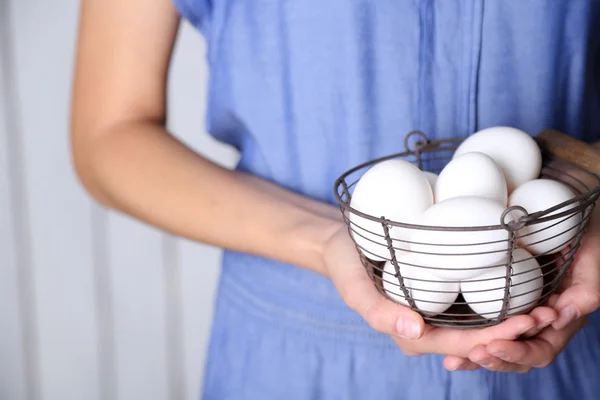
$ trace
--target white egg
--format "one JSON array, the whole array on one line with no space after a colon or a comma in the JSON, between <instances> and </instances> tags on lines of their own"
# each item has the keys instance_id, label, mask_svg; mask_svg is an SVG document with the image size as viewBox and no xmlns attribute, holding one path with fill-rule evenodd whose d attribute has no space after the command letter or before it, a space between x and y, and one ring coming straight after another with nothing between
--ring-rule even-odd
<instances>
[{"instance_id":1,"label":"white egg","mask_svg":"<svg viewBox=\"0 0 600 400\"><path fill-rule=\"evenodd\" d=\"M421 213L433 204L433 192L427 179L417 167L406 161L400 160L388 160L375 165L366 172L357 183L351 198L351 207L363 213L376 218L384 217L389 220L404 223L414 223ZM382 224L369 220L351 212L350 217L352 235L365 257L375 261L383 261L391 258ZM411 230L406 228L390 226L390 237L394 239L393 246L399 251L408 249L409 245L405 241L409 239Z\"/></svg>"},{"instance_id":2,"label":"white egg","mask_svg":"<svg viewBox=\"0 0 600 400\"><path fill-rule=\"evenodd\" d=\"M505 263L508 256L508 248L509 232L500 226L502 214L507 208L497 201L483 197L466 196L451 198L435 204L423 213L419 223L429 228L417 231L412 235L410 249L415 254L420 265L439 268L432 270L432 274L450 280L461 280L474 277L481 273L481 268ZM483 227L498 226L497 229L483 229L464 231L435 229L438 227Z\"/></svg>"},{"instance_id":3,"label":"white egg","mask_svg":"<svg viewBox=\"0 0 600 400\"><path fill-rule=\"evenodd\" d=\"M509 193L524 183L539 177L542 165L542 155L539 147L533 138L521 130L510 127L498 126L480 130L464 140L455 151L454 157L471 152L482 152L491 157L502 170L505 176Z\"/></svg>"},{"instance_id":4,"label":"white egg","mask_svg":"<svg viewBox=\"0 0 600 400\"><path fill-rule=\"evenodd\" d=\"M518 234L520 244L536 255L556 253L567 247L579 232L582 219L581 211L541 223L534 223L519 230ZM509 198L509 206L520 206L526 209L529 214L548 209L576 197L571 189L562 183L551 179L536 179L526 183L516 189ZM562 213L575 207L579 204L575 202L550 213L540 218L543 218Z\"/></svg>"},{"instance_id":5,"label":"white egg","mask_svg":"<svg viewBox=\"0 0 600 400\"><path fill-rule=\"evenodd\" d=\"M506 206L508 195L506 181L502 171L492 158L483 153L477 152L471 152L459 156L450 161L441 172L437 180L434 191L435 202L439 202L453 197L468 196L475 196L484 197L497 200Z\"/></svg>"},{"instance_id":6,"label":"white egg","mask_svg":"<svg viewBox=\"0 0 600 400\"><path fill-rule=\"evenodd\" d=\"M511 281L511 285L509 289L509 313L514 313L525 311L541 298L544 286L542 269L537 261L530 253L523 249L516 249L513 253L513 259ZM461 282L461 289L464 299L475 312L485 318L492 319L498 317L502 309L506 280L506 267L496 267L473 279Z\"/></svg>"},{"instance_id":7,"label":"white egg","mask_svg":"<svg viewBox=\"0 0 600 400\"><path fill-rule=\"evenodd\" d=\"M413 256L409 254L399 259L399 263L400 273L403 278L404 284L411 297L415 302L415 306L427 315L436 315L442 313L452 306L458 296L460 289L460 285L459 281L451 282L444 281L432 274L426 269L416 264ZM395 275L395 267L389 260L384 265L382 277L384 289L390 298L403 305L409 306L409 303L400 287L398 278Z\"/></svg>"},{"instance_id":8,"label":"white egg","mask_svg":"<svg viewBox=\"0 0 600 400\"><path fill-rule=\"evenodd\" d=\"M422 171L429 182L433 191L435 188L435 187L438 177L438 175L432 172L428 171Z\"/></svg>"}]
</instances>

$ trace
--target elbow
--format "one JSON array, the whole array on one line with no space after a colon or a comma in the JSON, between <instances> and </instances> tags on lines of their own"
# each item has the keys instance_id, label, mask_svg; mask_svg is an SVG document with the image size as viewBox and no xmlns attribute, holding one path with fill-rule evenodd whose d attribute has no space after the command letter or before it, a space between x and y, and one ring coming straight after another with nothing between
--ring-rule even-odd
<instances>
[{"instance_id":1,"label":"elbow","mask_svg":"<svg viewBox=\"0 0 600 400\"><path fill-rule=\"evenodd\" d=\"M75 177L83 189L90 197L101 205L108 207L112 206L107 194L103 188L102 181L97 171L100 169L101 157L99 153L99 146L93 138L94 135L90 135L89 132L81 132L81 128L72 128L70 134L71 138L70 143L70 149L71 163Z\"/></svg>"}]
</instances>

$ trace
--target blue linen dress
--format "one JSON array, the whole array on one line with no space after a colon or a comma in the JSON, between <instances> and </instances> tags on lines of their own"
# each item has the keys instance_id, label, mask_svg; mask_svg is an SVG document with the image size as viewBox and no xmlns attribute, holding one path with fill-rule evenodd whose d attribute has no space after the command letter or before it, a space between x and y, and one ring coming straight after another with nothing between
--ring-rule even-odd
<instances>
[{"instance_id":1,"label":"blue linen dress","mask_svg":"<svg viewBox=\"0 0 600 400\"><path fill-rule=\"evenodd\" d=\"M600 0L269 0L174 0L177 10L207 39L210 71L207 128L216 139L234 146L242 153L238 169L252 173L317 200L334 203L332 183L344 171L367 160L403 150L403 135L418 128L432 138L465 137L479 129L497 125L512 125L533 135L545 128L557 128L588 142L600 138ZM600 399L600 313L595 313L587 327L579 332L552 366L523 375L485 371L448 372L443 368L441 356L406 357L387 336L374 332L341 301L331 282L306 270L253 256L226 251L223 260L202 398L209 400L244 399L252 400L465 399Z\"/></svg>"}]
</instances>

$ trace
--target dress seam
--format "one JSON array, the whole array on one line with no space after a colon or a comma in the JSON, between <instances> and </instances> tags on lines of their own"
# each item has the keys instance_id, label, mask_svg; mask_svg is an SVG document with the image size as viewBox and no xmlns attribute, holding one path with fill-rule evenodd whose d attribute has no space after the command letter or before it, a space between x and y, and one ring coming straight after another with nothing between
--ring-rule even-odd
<instances>
[{"instance_id":1,"label":"dress seam","mask_svg":"<svg viewBox=\"0 0 600 400\"><path fill-rule=\"evenodd\" d=\"M470 56L469 75L468 98L466 121L465 120L467 134L473 133L478 129L477 118L477 94L479 69L481 54L482 33L483 19L483 9L484 7L483 0L477 0L473 2L473 17L472 24L473 28L470 37L472 38L469 51Z\"/></svg>"}]
</instances>

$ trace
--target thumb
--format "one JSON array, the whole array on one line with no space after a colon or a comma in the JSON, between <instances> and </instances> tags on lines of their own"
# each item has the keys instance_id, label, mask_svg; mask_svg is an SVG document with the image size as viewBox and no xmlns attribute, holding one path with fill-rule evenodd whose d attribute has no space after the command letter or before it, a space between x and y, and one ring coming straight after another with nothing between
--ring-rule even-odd
<instances>
[{"instance_id":1,"label":"thumb","mask_svg":"<svg viewBox=\"0 0 600 400\"><path fill-rule=\"evenodd\" d=\"M367 278L364 280L355 280L349 288L351 293L346 301L349 306L362 316L369 325L374 329L381 332L400 337L404 339L415 340L421 338L425 329L425 324L423 318L416 312L407 307L398 304L387 298L378 291L371 280Z\"/></svg>"},{"instance_id":2,"label":"thumb","mask_svg":"<svg viewBox=\"0 0 600 400\"><path fill-rule=\"evenodd\" d=\"M600 308L600 250L597 245L600 241L598 236L594 236L586 235L582 241L582 245L576 254L567 274L564 279L565 289L558 298L554 307L559 312L559 316L553 325L554 329L558 330L562 329L581 316L589 314Z\"/></svg>"},{"instance_id":3,"label":"thumb","mask_svg":"<svg viewBox=\"0 0 600 400\"><path fill-rule=\"evenodd\" d=\"M425 323L420 314L389 299L377 290L375 283L370 277L369 272L374 275L373 266L369 263L365 267L347 231L341 230L329 241L328 249L325 253L324 258L328 275L345 303L356 312L375 330L390 335L413 340L421 338L425 329Z\"/></svg>"},{"instance_id":4,"label":"thumb","mask_svg":"<svg viewBox=\"0 0 600 400\"><path fill-rule=\"evenodd\" d=\"M425 329L425 323L420 314L387 298L377 290L374 283L369 277L363 266L354 273L349 275L348 271L340 277L333 280L343 300L350 308L356 312L374 329L380 332L405 339L414 340L421 338Z\"/></svg>"},{"instance_id":5,"label":"thumb","mask_svg":"<svg viewBox=\"0 0 600 400\"><path fill-rule=\"evenodd\" d=\"M555 306L559 314L558 318L552 325L555 330L559 330L563 329L568 325L583 315L587 315L597 310L600 306L600 282L596 282L594 286L586 284L575 283L561 294Z\"/></svg>"}]
</instances>

